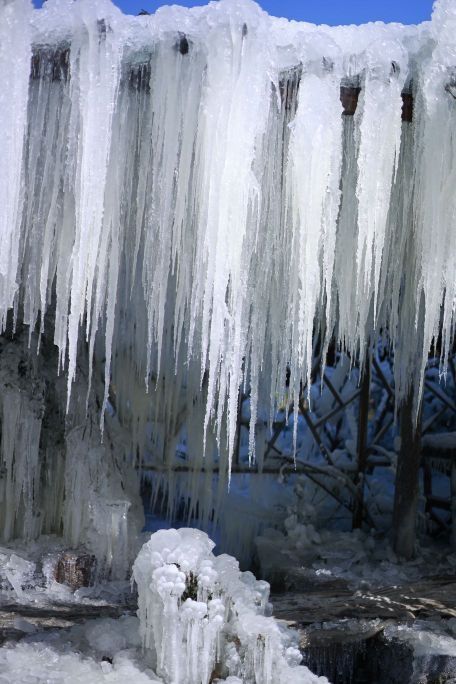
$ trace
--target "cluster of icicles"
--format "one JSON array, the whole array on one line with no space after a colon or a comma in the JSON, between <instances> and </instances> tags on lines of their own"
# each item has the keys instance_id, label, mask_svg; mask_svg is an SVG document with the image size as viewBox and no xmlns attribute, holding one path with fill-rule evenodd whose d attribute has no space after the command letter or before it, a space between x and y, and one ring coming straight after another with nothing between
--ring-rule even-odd
<instances>
[{"instance_id":1,"label":"cluster of icicles","mask_svg":"<svg viewBox=\"0 0 456 684\"><path fill-rule=\"evenodd\" d=\"M289 400L297 410L299 394L311 370L313 344L318 333L324 349L333 335L352 354L362 357L386 329L396 356L396 392L401 399L414 381L418 395L422 372L432 340L442 330L442 359L452 344L456 278L456 168L455 131L456 2L438 0L431 22L417 26L375 24L358 27L319 27L269 17L252 0L220 0L195 9L163 8L152 16L126 17L107 0L48 0L41 10L32 10L31 0L0 0L0 314L4 323L11 308L33 329L44 324L44 312L55 306L54 340L60 351L60 367L68 372L68 398L74 380L80 339L88 340L91 363L104 363L105 401L117 392L119 416L135 428L146 425L151 411L128 384L132 372L141 387L150 386L149 396L166 386L159 402L149 401L178 434L180 405L200 413L199 429L231 457L234 449L240 386L251 390L251 456L255 449L255 423L259 413L273 415L277 405ZM342 82L361 87L355 116L343 116L339 95ZM401 92L414 91L414 121L401 123Z\"/></svg>"}]
</instances>

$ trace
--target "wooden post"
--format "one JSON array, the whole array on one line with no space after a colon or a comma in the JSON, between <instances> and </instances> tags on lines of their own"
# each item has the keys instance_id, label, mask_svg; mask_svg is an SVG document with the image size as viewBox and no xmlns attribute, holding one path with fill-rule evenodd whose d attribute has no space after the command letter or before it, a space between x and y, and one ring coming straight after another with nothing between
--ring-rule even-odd
<instances>
[{"instance_id":1,"label":"wooden post","mask_svg":"<svg viewBox=\"0 0 456 684\"><path fill-rule=\"evenodd\" d=\"M356 110L358 102L359 95L362 89L358 86L341 85L340 92L340 98L342 105L343 110L342 115L353 116Z\"/></svg>"},{"instance_id":2,"label":"wooden post","mask_svg":"<svg viewBox=\"0 0 456 684\"><path fill-rule=\"evenodd\" d=\"M242 389L239 390L238 399L237 421L236 430L236 437L235 442L236 442L234 458L235 465L239 466L241 461L240 456L241 436L242 418L243 396Z\"/></svg>"},{"instance_id":3,"label":"wooden post","mask_svg":"<svg viewBox=\"0 0 456 684\"><path fill-rule=\"evenodd\" d=\"M424 461L423 466L423 492L425 499L425 513L427 518L431 515L432 511L432 498L433 494L432 489L432 471L430 466L428 462Z\"/></svg>"},{"instance_id":4,"label":"wooden post","mask_svg":"<svg viewBox=\"0 0 456 684\"><path fill-rule=\"evenodd\" d=\"M419 475L421 460L421 406L418 411L418 418L416 424L414 416L414 388L410 387L409 393L400 410L400 428L401 444L397 464L393 518L393 540L394 550L398 556L407 559L413 558L415 551L417 510L419 497Z\"/></svg>"},{"instance_id":5,"label":"wooden post","mask_svg":"<svg viewBox=\"0 0 456 684\"><path fill-rule=\"evenodd\" d=\"M352 523L353 529L360 528L363 520L364 496L364 489L368 450L367 446L370 390L370 359L368 358L363 369L360 398L359 403L359 418L357 448L358 465L355 483L358 489L359 495L354 502Z\"/></svg>"},{"instance_id":6,"label":"wooden post","mask_svg":"<svg viewBox=\"0 0 456 684\"><path fill-rule=\"evenodd\" d=\"M451 464L451 529L451 544L453 549L456 549L456 463L454 459L452 459Z\"/></svg>"}]
</instances>

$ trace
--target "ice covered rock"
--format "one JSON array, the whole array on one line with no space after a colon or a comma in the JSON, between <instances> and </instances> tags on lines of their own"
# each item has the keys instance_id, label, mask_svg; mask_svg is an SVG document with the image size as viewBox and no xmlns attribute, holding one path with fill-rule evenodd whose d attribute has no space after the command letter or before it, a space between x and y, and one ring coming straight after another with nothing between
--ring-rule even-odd
<instances>
[{"instance_id":1,"label":"ice covered rock","mask_svg":"<svg viewBox=\"0 0 456 684\"><path fill-rule=\"evenodd\" d=\"M24 597L24 589L28 584L32 582L36 568L36 564L32 561L20 556L10 550L8 554L0 554L0 574L4 575L12 587L18 598Z\"/></svg>"}]
</instances>

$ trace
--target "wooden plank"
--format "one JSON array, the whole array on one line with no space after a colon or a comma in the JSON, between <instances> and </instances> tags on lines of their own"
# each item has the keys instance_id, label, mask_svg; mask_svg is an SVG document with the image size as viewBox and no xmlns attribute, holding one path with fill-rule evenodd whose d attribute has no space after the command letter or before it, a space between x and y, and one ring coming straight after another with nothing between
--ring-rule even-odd
<instances>
[{"instance_id":1,"label":"wooden plank","mask_svg":"<svg viewBox=\"0 0 456 684\"><path fill-rule=\"evenodd\" d=\"M450 480L451 484L451 544L453 548L456 548L456 465L455 461L452 461L451 468L451 476Z\"/></svg>"},{"instance_id":2,"label":"wooden plank","mask_svg":"<svg viewBox=\"0 0 456 684\"><path fill-rule=\"evenodd\" d=\"M362 89L358 86L341 85L340 92L340 98L342 105L343 112L341 113L345 116L353 116L356 111L361 90ZM411 122L413 119L413 94L404 92L402 95L402 105L401 118L403 122Z\"/></svg>"},{"instance_id":3,"label":"wooden plank","mask_svg":"<svg viewBox=\"0 0 456 684\"><path fill-rule=\"evenodd\" d=\"M410 93L402 93L402 102L403 100L402 109L402 122L412 122L413 118L413 95Z\"/></svg>"}]
</instances>

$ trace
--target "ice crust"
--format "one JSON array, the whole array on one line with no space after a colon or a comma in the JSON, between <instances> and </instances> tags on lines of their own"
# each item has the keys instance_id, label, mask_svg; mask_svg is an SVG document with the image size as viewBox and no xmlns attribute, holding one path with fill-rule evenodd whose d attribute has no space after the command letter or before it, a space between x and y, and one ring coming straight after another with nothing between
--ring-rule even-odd
<instances>
[{"instance_id":1,"label":"ice crust","mask_svg":"<svg viewBox=\"0 0 456 684\"><path fill-rule=\"evenodd\" d=\"M273 412L289 396L295 403L309 375L313 341L319 329L326 344L332 334L351 352L364 355L381 330L387 329L401 370L423 365L442 321L442 371L453 334L455 272L452 182L454 162L452 134L455 112L452 92L454 2L438 0L431 22L416 26L373 24L357 27L321 27L269 17L252 0L225 0L196 8L164 7L151 16L125 17L107 0L51 0L34 12L29 1L3 2L0 11L0 127L2 163L0 317L23 302L24 322L41 327L56 285L54 340L59 349L59 366L67 370L69 402L77 365L78 339L88 339L90 364L101 366L105 381L103 409L110 393L116 393L118 412L133 434L133 449L145 457L144 432L153 420L155 447L168 461L184 418L195 455L218 451L229 468L234 448L240 386L249 387L252 396L250 454L254 457L256 415ZM342 117L338 89L342 82L361 86L356 117ZM401 123L401 90L414 90L414 123ZM399 400L421 379L399 370L396 387ZM62 51L56 70L54 49ZM35 67L29 80L31 52Z\"/></svg>"}]
</instances>

